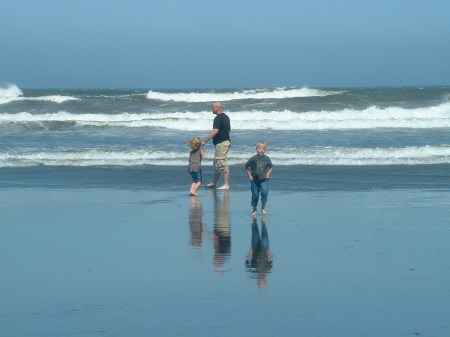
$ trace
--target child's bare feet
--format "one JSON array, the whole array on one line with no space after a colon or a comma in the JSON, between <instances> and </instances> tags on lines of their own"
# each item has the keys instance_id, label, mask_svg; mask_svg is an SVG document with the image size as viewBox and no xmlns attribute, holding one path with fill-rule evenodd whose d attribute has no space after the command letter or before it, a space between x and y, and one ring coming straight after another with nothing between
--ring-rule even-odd
<instances>
[{"instance_id":1,"label":"child's bare feet","mask_svg":"<svg viewBox=\"0 0 450 337\"><path fill-rule=\"evenodd\" d=\"M263 208L262 207L261 212L266 215L267 214L269 213Z\"/></svg>"},{"instance_id":2,"label":"child's bare feet","mask_svg":"<svg viewBox=\"0 0 450 337\"><path fill-rule=\"evenodd\" d=\"M190 192L190 196L198 196L198 194L194 192Z\"/></svg>"}]
</instances>

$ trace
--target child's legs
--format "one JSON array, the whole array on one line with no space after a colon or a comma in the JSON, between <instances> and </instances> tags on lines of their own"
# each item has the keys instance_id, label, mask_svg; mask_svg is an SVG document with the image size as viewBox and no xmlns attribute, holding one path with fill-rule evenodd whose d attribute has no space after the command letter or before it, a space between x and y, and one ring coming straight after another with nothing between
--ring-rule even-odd
<instances>
[{"instance_id":1,"label":"child's legs","mask_svg":"<svg viewBox=\"0 0 450 337\"><path fill-rule=\"evenodd\" d=\"M193 192L196 192L201 185L202 183L200 180L199 182L193 183Z\"/></svg>"},{"instance_id":2,"label":"child's legs","mask_svg":"<svg viewBox=\"0 0 450 337\"><path fill-rule=\"evenodd\" d=\"M190 174L193 180L193 183L191 184L191 188L190 192L195 193L195 192L200 186L202 182L202 173L200 172L190 172Z\"/></svg>"},{"instance_id":3,"label":"child's legs","mask_svg":"<svg viewBox=\"0 0 450 337\"><path fill-rule=\"evenodd\" d=\"M265 205L267 201L269 192L269 181L267 180L263 180L265 181L260 182L260 190L261 198L262 208L265 208Z\"/></svg>"},{"instance_id":4,"label":"child's legs","mask_svg":"<svg viewBox=\"0 0 450 337\"><path fill-rule=\"evenodd\" d=\"M200 171L201 172L196 172L195 178L197 179L193 180L197 183L195 183L194 192L201 186L203 178L202 180L202 172Z\"/></svg>"},{"instance_id":5,"label":"child's legs","mask_svg":"<svg viewBox=\"0 0 450 337\"><path fill-rule=\"evenodd\" d=\"M196 184L194 181L191 185L190 190L190 192L193 192Z\"/></svg>"},{"instance_id":6,"label":"child's legs","mask_svg":"<svg viewBox=\"0 0 450 337\"><path fill-rule=\"evenodd\" d=\"M252 195L251 206L253 206L255 209L258 203L260 190L260 183L254 180L252 181L251 182L251 191Z\"/></svg>"}]
</instances>

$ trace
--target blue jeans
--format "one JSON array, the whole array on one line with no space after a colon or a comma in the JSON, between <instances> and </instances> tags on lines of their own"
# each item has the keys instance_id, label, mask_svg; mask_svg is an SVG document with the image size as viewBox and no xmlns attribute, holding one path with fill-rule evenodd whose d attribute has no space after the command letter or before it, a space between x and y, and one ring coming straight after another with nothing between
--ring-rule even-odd
<instances>
[{"instance_id":1,"label":"blue jeans","mask_svg":"<svg viewBox=\"0 0 450 337\"><path fill-rule=\"evenodd\" d=\"M259 197L260 194L261 196L261 202L266 204L267 200L269 191L269 180L266 179L261 181L259 180L254 179L251 183L251 187L252 197L251 206L256 207L258 203Z\"/></svg>"},{"instance_id":2,"label":"blue jeans","mask_svg":"<svg viewBox=\"0 0 450 337\"><path fill-rule=\"evenodd\" d=\"M189 172L193 180L193 182L202 182L202 172L197 172L191 171L193 172Z\"/></svg>"}]
</instances>

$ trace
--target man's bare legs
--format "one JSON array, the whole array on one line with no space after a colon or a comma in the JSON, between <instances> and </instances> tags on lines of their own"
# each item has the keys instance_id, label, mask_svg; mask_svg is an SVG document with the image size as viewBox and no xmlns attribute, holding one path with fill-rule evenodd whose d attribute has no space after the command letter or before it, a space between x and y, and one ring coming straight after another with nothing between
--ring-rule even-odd
<instances>
[{"instance_id":1,"label":"man's bare legs","mask_svg":"<svg viewBox=\"0 0 450 337\"><path fill-rule=\"evenodd\" d=\"M221 173L220 171L215 170L215 174L213 179L211 183L207 184L208 189L209 188L213 188L217 186L216 185Z\"/></svg>"},{"instance_id":2,"label":"man's bare legs","mask_svg":"<svg viewBox=\"0 0 450 337\"><path fill-rule=\"evenodd\" d=\"M227 169L223 170L224 176L224 185L220 187L216 188L218 189L223 190L228 190L229 188L229 184L230 172L229 168L225 168ZM218 181L222 172L217 170L216 169L214 177L212 182L207 185L207 187L212 188L216 187Z\"/></svg>"},{"instance_id":3,"label":"man's bare legs","mask_svg":"<svg viewBox=\"0 0 450 337\"><path fill-rule=\"evenodd\" d=\"M223 171L224 175L224 185L216 189L220 189L227 190L229 189L229 182L230 172L229 168L227 168ZM219 175L220 177L220 173L219 171Z\"/></svg>"}]
</instances>

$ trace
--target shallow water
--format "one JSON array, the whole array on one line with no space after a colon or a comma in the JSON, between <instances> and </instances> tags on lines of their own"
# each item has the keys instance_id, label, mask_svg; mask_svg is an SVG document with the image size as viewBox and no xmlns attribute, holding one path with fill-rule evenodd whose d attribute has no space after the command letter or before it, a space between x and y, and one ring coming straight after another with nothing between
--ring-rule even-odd
<instances>
[{"instance_id":1,"label":"shallow water","mask_svg":"<svg viewBox=\"0 0 450 337\"><path fill-rule=\"evenodd\" d=\"M193 199L178 191L96 188L82 189L29 188L0 190L0 267L2 271L0 312L3 333L7 336L232 336L396 336L448 336L449 289L450 267L448 260L450 232L448 221L450 195L448 191L428 190L271 192L265 222L273 261L270 267L264 258L251 271L245 264L252 246L252 219L249 215L249 191L216 192L202 189L200 197ZM255 223L263 230L260 215Z\"/></svg>"}]
</instances>

